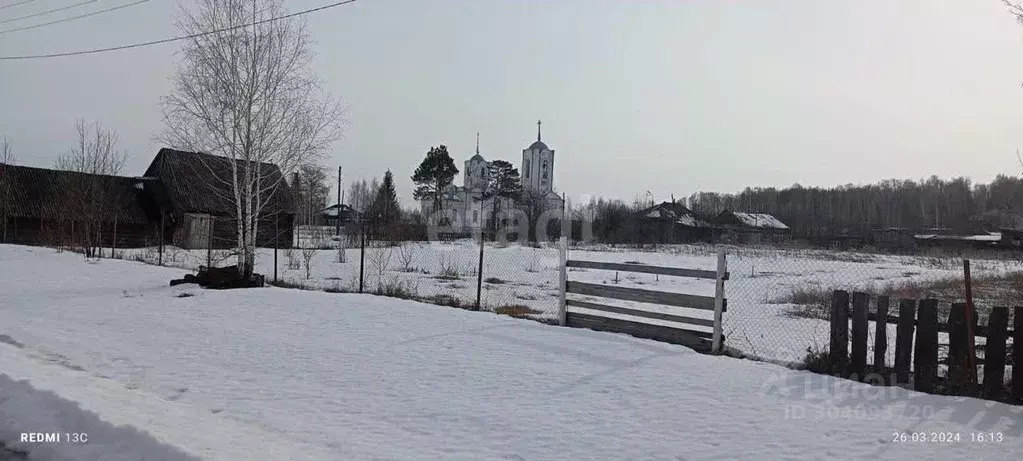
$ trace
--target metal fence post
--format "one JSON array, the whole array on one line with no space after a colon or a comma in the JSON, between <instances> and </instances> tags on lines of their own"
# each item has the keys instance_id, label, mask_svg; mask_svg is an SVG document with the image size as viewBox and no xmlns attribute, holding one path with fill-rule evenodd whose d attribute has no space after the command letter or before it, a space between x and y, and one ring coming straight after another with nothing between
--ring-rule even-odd
<instances>
[{"instance_id":1,"label":"metal fence post","mask_svg":"<svg viewBox=\"0 0 1023 461\"><path fill-rule=\"evenodd\" d=\"M475 310L477 311L481 310L482 275L484 258L484 237L482 225L481 224L479 234L479 255L477 281L477 294L475 306Z\"/></svg>"},{"instance_id":2,"label":"metal fence post","mask_svg":"<svg viewBox=\"0 0 1023 461\"><path fill-rule=\"evenodd\" d=\"M274 250L274 281L277 282L278 280L278 259L279 237L280 232L279 225L279 213L275 213L275 227Z\"/></svg>"},{"instance_id":3,"label":"metal fence post","mask_svg":"<svg viewBox=\"0 0 1023 461\"><path fill-rule=\"evenodd\" d=\"M726 255L723 248L719 248L718 253L715 294L713 331L712 348L712 353L720 353L722 349L723 338L722 317L724 305L724 289L725 275L727 271Z\"/></svg>"},{"instance_id":4,"label":"metal fence post","mask_svg":"<svg viewBox=\"0 0 1023 461\"><path fill-rule=\"evenodd\" d=\"M563 235L559 238L559 304L558 317L559 325L566 326L567 322L566 291L567 287L567 245L568 237Z\"/></svg>"},{"instance_id":5,"label":"metal fence post","mask_svg":"<svg viewBox=\"0 0 1023 461\"><path fill-rule=\"evenodd\" d=\"M210 214L209 218L207 241L207 268L212 268L212 253L213 239L214 221L215 217Z\"/></svg>"},{"instance_id":6,"label":"metal fence post","mask_svg":"<svg viewBox=\"0 0 1023 461\"><path fill-rule=\"evenodd\" d=\"M359 276L359 293L363 293L364 289L364 265L365 259L366 237L366 228L365 221L362 222L361 243L360 263Z\"/></svg>"},{"instance_id":7,"label":"metal fence post","mask_svg":"<svg viewBox=\"0 0 1023 461\"><path fill-rule=\"evenodd\" d=\"M158 231L159 235L159 256L158 265L162 266L163 255L164 249L164 239L165 213L161 209L160 227Z\"/></svg>"}]
</instances>

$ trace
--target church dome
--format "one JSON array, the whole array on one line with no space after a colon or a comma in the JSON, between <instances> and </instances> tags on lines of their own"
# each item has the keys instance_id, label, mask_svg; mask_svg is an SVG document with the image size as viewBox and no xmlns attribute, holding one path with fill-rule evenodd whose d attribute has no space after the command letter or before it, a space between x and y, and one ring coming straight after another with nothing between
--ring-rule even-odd
<instances>
[{"instance_id":1,"label":"church dome","mask_svg":"<svg viewBox=\"0 0 1023 461\"><path fill-rule=\"evenodd\" d=\"M485 161L485 159L478 153L474 154L469 160L470 162L481 161Z\"/></svg>"},{"instance_id":2,"label":"church dome","mask_svg":"<svg viewBox=\"0 0 1023 461\"><path fill-rule=\"evenodd\" d=\"M528 149L531 150L537 149L538 150L549 150L548 146L544 143L539 140L530 145Z\"/></svg>"}]
</instances>

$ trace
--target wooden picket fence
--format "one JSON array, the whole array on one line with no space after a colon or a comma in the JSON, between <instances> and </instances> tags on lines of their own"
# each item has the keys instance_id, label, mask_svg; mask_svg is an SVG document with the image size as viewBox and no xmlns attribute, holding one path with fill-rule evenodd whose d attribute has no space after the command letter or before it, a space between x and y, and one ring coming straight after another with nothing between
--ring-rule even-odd
<instances>
[{"instance_id":1,"label":"wooden picket fence","mask_svg":"<svg viewBox=\"0 0 1023 461\"><path fill-rule=\"evenodd\" d=\"M1009 307L993 307L986 325L979 325L976 316L969 312L965 303L953 304L946 322L939 322L938 301L934 299L912 300L898 300L899 315L890 315L891 300L885 296L876 297L874 311L870 310L870 294L857 292L852 294L852 309L849 292L838 290L833 293L831 310L830 361L850 379L871 381L881 378L880 384L910 387L921 392L979 396L989 399L1023 403L1023 307L1014 307L1013 328L1009 328ZM896 325L894 362L890 368L885 360L889 345L888 324ZM939 361L939 331L948 333L948 360ZM872 363L868 369L868 336L870 322L874 322L874 347ZM975 337L986 337L986 344L975 347L984 350L984 357L978 360L975 349L971 352ZM1011 388L1005 389L1006 366L1011 364ZM939 365L947 365L948 373L939 377ZM978 379L977 367L983 365L982 381Z\"/></svg>"}]
</instances>

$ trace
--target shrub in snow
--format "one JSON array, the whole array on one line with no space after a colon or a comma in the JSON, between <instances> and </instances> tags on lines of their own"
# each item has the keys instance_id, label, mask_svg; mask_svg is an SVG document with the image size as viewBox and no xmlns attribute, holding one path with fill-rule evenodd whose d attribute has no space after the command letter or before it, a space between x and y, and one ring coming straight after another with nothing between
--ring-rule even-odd
<instances>
[{"instance_id":1,"label":"shrub in snow","mask_svg":"<svg viewBox=\"0 0 1023 461\"><path fill-rule=\"evenodd\" d=\"M312 261L315 256L317 252L317 248L302 248L302 258L305 269L306 280L307 279L311 278Z\"/></svg>"},{"instance_id":2,"label":"shrub in snow","mask_svg":"<svg viewBox=\"0 0 1023 461\"><path fill-rule=\"evenodd\" d=\"M404 272L413 272L416 270L412 267L412 263L414 260L416 251L416 247L410 243L402 243L397 248L397 255L398 261L401 265L401 270Z\"/></svg>"}]
</instances>

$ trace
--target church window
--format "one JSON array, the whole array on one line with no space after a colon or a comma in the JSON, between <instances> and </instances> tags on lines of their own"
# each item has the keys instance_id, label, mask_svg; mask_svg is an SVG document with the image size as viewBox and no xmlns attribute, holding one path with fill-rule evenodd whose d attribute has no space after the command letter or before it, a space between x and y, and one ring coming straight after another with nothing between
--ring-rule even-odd
<instances>
[{"instance_id":1,"label":"church window","mask_svg":"<svg viewBox=\"0 0 1023 461\"><path fill-rule=\"evenodd\" d=\"M475 224L478 220L478 216L479 212L475 210L473 212L473 221Z\"/></svg>"},{"instance_id":2,"label":"church window","mask_svg":"<svg viewBox=\"0 0 1023 461\"><path fill-rule=\"evenodd\" d=\"M530 160L528 159L526 159L524 164L524 168L525 176L529 177L530 167Z\"/></svg>"},{"instance_id":3,"label":"church window","mask_svg":"<svg viewBox=\"0 0 1023 461\"><path fill-rule=\"evenodd\" d=\"M543 179L547 179L548 177L548 162L545 160L543 163L543 170L542 175Z\"/></svg>"}]
</instances>

